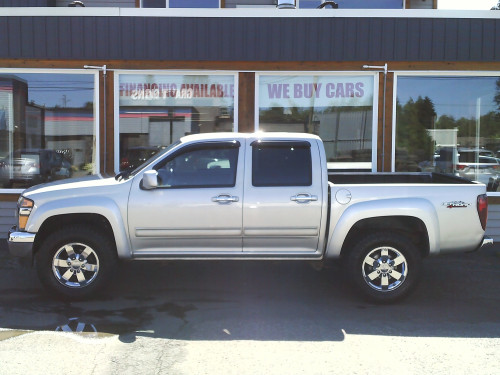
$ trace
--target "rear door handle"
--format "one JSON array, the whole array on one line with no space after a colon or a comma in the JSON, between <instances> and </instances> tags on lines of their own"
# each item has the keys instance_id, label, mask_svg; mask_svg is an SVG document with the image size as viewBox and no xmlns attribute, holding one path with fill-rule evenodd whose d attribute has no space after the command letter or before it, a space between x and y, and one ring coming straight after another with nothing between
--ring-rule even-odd
<instances>
[{"instance_id":1,"label":"rear door handle","mask_svg":"<svg viewBox=\"0 0 500 375\"><path fill-rule=\"evenodd\" d=\"M317 201L318 199L318 197L317 196L306 193L302 193L291 197L290 200L299 203L307 203L313 201Z\"/></svg>"},{"instance_id":2,"label":"rear door handle","mask_svg":"<svg viewBox=\"0 0 500 375\"><path fill-rule=\"evenodd\" d=\"M212 198L212 201L215 202L222 204L228 204L232 202L238 202L239 200L239 198L235 196L232 196L228 194L221 194Z\"/></svg>"}]
</instances>

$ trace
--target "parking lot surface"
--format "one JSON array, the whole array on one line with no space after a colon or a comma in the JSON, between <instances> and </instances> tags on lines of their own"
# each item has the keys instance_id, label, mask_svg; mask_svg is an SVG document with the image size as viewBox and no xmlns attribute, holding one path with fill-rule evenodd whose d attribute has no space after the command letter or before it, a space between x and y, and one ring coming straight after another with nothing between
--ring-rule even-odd
<instances>
[{"instance_id":1,"label":"parking lot surface","mask_svg":"<svg viewBox=\"0 0 500 375\"><path fill-rule=\"evenodd\" d=\"M5 243L0 242L0 374L179 374L382 374L393 373L416 374L500 374L500 247L493 247L478 253L444 256L425 260L422 282L409 298L392 305L375 305L365 301L351 289L339 265L331 265L319 271L307 263L293 262L194 261L188 262L136 262L122 264L112 285L99 297L90 301L68 303L55 300L41 289L34 270L9 257Z\"/></svg>"}]
</instances>

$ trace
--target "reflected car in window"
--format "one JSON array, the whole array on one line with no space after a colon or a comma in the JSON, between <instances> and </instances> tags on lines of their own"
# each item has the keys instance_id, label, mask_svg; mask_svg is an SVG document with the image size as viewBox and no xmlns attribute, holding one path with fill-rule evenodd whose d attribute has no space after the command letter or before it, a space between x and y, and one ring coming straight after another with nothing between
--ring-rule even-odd
<instances>
[{"instance_id":1,"label":"reflected car in window","mask_svg":"<svg viewBox=\"0 0 500 375\"><path fill-rule=\"evenodd\" d=\"M41 149L22 149L14 152L11 156L4 159L0 164L0 181L1 187L7 188L16 187L24 187L59 179L68 178L72 176L72 165L65 157L53 150Z\"/></svg>"},{"instance_id":2,"label":"reflected car in window","mask_svg":"<svg viewBox=\"0 0 500 375\"><path fill-rule=\"evenodd\" d=\"M500 181L500 160L497 158L489 156L479 156L472 162L464 162L465 157L463 157L464 154L470 157L466 152L460 151L459 162L457 165L457 174L462 177L475 181L478 181L487 185L487 191L497 191Z\"/></svg>"}]
</instances>

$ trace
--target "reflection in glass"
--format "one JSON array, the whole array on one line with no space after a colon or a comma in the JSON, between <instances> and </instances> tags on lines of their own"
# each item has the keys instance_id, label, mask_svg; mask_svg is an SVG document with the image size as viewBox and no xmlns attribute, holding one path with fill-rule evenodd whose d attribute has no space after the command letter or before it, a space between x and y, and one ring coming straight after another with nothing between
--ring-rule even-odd
<instances>
[{"instance_id":1,"label":"reflection in glass","mask_svg":"<svg viewBox=\"0 0 500 375\"><path fill-rule=\"evenodd\" d=\"M169 7L172 8L219 8L219 0L169 0Z\"/></svg>"},{"instance_id":2,"label":"reflection in glass","mask_svg":"<svg viewBox=\"0 0 500 375\"><path fill-rule=\"evenodd\" d=\"M141 164L151 156L178 140L185 135L210 132L233 131L234 125L234 76L216 75L211 76L203 75L159 75L121 74L119 78L120 86L119 96L120 112L119 122L120 136L120 171L135 168Z\"/></svg>"},{"instance_id":3,"label":"reflection in glass","mask_svg":"<svg viewBox=\"0 0 500 375\"><path fill-rule=\"evenodd\" d=\"M412 77L398 77L396 111L396 157L395 161L396 171L427 171L451 174L487 184L488 191L497 191L500 179L500 79L496 77L444 77L432 76Z\"/></svg>"},{"instance_id":4,"label":"reflection in glass","mask_svg":"<svg viewBox=\"0 0 500 375\"><path fill-rule=\"evenodd\" d=\"M318 135L324 142L329 169L356 170L371 170L372 162L373 88L373 76L267 76L261 75L259 79L259 130L270 131L302 132Z\"/></svg>"},{"instance_id":5,"label":"reflection in glass","mask_svg":"<svg viewBox=\"0 0 500 375\"><path fill-rule=\"evenodd\" d=\"M27 74L0 74L0 188L24 188L35 184L77 176L81 176L94 172L95 149L94 90L94 75L80 74L31 73Z\"/></svg>"},{"instance_id":6,"label":"reflection in glass","mask_svg":"<svg viewBox=\"0 0 500 375\"><path fill-rule=\"evenodd\" d=\"M403 0L335 0L335 3L337 3L339 9L403 9ZM300 8L316 8L324 2L321 0L299 0L298 4Z\"/></svg>"}]
</instances>

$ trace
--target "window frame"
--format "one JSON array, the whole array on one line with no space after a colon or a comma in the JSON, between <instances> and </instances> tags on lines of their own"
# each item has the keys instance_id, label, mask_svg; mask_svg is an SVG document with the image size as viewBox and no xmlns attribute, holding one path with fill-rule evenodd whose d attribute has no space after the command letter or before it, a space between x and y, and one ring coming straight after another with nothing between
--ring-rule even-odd
<instances>
[{"instance_id":1,"label":"window frame","mask_svg":"<svg viewBox=\"0 0 500 375\"><path fill-rule=\"evenodd\" d=\"M500 71L435 71L429 70L427 71L394 71L393 89L392 108L393 108L392 115L392 129L391 152L391 172L395 172L396 160L396 134L397 128L396 107L398 92L398 78L401 77L496 77L500 78ZM487 196L500 196L500 192L487 192Z\"/></svg>"},{"instance_id":2,"label":"window frame","mask_svg":"<svg viewBox=\"0 0 500 375\"><path fill-rule=\"evenodd\" d=\"M101 125L100 122L100 98L99 94L100 90L99 71L95 70L81 69L50 69L28 68L0 68L0 75L7 74L67 74L94 75L93 84L94 84L93 103L94 129L94 141L93 148L94 164L92 174L100 174L100 134L99 130ZM21 194L24 190L24 188L15 188L11 189L7 188L0 188L0 194Z\"/></svg>"},{"instance_id":3,"label":"window frame","mask_svg":"<svg viewBox=\"0 0 500 375\"><path fill-rule=\"evenodd\" d=\"M377 172L377 155L378 133L378 122L379 100L379 71L338 71L334 72L328 71L274 71L255 72L255 86L254 91L255 95L254 112L254 131L259 132L259 123L260 99L259 95L260 91L260 77L265 76L319 76L332 77L355 76L364 76L373 77L372 125L371 160L371 172ZM357 163L361 164L362 162L347 163L352 164Z\"/></svg>"},{"instance_id":4,"label":"window frame","mask_svg":"<svg viewBox=\"0 0 500 375\"><path fill-rule=\"evenodd\" d=\"M115 173L120 173L120 106L119 102L120 80L120 75L151 75L174 76L184 75L197 76L201 75L224 76L234 76L234 101L233 105L234 111L234 121L233 132L238 133L238 99L239 75L237 71L207 71L199 70L195 71L173 70L127 70L117 69L113 71L114 77L114 158L114 162L113 164Z\"/></svg>"},{"instance_id":5,"label":"window frame","mask_svg":"<svg viewBox=\"0 0 500 375\"><path fill-rule=\"evenodd\" d=\"M231 185L222 184L208 185L196 185L174 186L158 186L157 189L194 189L201 188L205 189L210 188L234 188L236 185L238 170L239 155L241 148L241 143L235 139L236 140L220 141L210 141L194 143L186 145L178 149L154 165L152 169L156 171L172 160L187 153L200 150L221 149L236 149L236 159L235 161L233 181Z\"/></svg>"}]
</instances>

